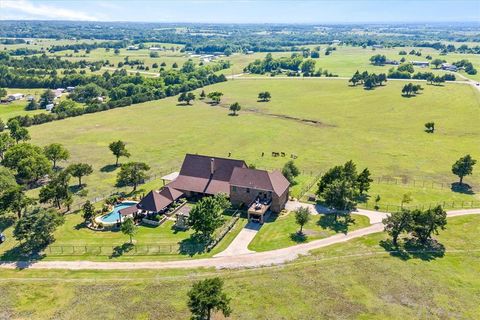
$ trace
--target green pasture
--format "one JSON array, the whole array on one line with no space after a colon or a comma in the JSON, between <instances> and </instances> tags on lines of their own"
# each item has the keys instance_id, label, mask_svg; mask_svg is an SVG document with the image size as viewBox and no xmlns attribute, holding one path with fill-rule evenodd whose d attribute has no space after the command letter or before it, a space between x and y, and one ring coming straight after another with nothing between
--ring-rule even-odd
<instances>
[{"instance_id":1,"label":"green pasture","mask_svg":"<svg viewBox=\"0 0 480 320\"><path fill-rule=\"evenodd\" d=\"M153 318L184 319L190 316L187 306L187 293L193 281L214 276L221 276L225 282L225 290L232 299L233 319L296 319L310 317L317 319L346 318L391 319L447 319L475 319L480 310L477 302L480 298L479 287L480 257L478 253L480 225L480 216L467 216L448 219L447 229L435 238L445 246L445 254L411 256L406 260L387 254L378 242L386 238L385 234L379 233L317 250L311 257L306 257L284 266L260 269L215 271L202 269L188 270L110 270L106 271L92 270L71 271L65 270L2 270L0 278L0 291L1 314L7 318L65 319L118 318L149 319Z\"/></svg>"}]
</instances>

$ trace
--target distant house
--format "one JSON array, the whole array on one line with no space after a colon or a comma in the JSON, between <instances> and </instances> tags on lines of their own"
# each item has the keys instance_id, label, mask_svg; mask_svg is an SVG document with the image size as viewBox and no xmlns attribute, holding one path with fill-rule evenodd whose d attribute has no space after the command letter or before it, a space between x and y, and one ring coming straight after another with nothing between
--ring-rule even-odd
<instances>
[{"instance_id":1,"label":"distant house","mask_svg":"<svg viewBox=\"0 0 480 320\"><path fill-rule=\"evenodd\" d=\"M127 47L127 50L139 50L139 47L137 46L131 45Z\"/></svg>"},{"instance_id":2,"label":"distant house","mask_svg":"<svg viewBox=\"0 0 480 320\"><path fill-rule=\"evenodd\" d=\"M382 49L385 47L382 45L372 45L372 48L377 49Z\"/></svg>"},{"instance_id":3,"label":"distant house","mask_svg":"<svg viewBox=\"0 0 480 320\"><path fill-rule=\"evenodd\" d=\"M245 53L249 55L254 54L254 51L250 50L246 51Z\"/></svg>"},{"instance_id":4,"label":"distant house","mask_svg":"<svg viewBox=\"0 0 480 320\"><path fill-rule=\"evenodd\" d=\"M150 47L149 50L154 51L161 51L164 50L160 47Z\"/></svg>"},{"instance_id":5,"label":"distant house","mask_svg":"<svg viewBox=\"0 0 480 320\"><path fill-rule=\"evenodd\" d=\"M410 61L410 63L414 66L418 66L424 68L424 67L428 67L430 63L427 61Z\"/></svg>"},{"instance_id":6,"label":"distant house","mask_svg":"<svg viewBox=\"0 0 480 320\"><path fill-rule=\"evenodd\" d=\"M458 67L457 66L446 63L442 63L441 68L443 70L456 72L458 71Z\"/></svg>"},{"instance_id":7,"label":"distant house","mask_svg":"<svg viewBox=\"0 0 480 320\"><path fill-rule=\"evenodd\" d=\"M71 92L75 90L75 87L73 86L69 86L65 89L67 89L67 92Z\"/></svg>"},{"instance_id":8,"label":"distant house","mask_svg":"<svg viewBox=\"0 0 480 320\"><path fill-rule=\"evenodd\" d=\"M35 99L36 98L32 95L27 95L26 98L26 100L30 102L31 101Z\"/></svg>"},{"instance_id":9,"label":"distant house","mask_svg":"<svg viewBox=\"0 0 480 320\"><path fill-rule=\"evenodd\" d=\"M13 93L15 94L11 94L7 96L7 99L11 101L20 100L24 98L26 96L22 93Z\"/></svg>"},{"instance_id":10,"label":"distant house","mask_svg":"<svg viewBox=\"0 0 480 320\"><path fill-rule=\"evenodd\" d=\"M52 111L53 107L54 109L54 104L47 104L45 110L48 111Z\"/></svg>"},{"instance_id":11,"label":"distant house","mask_svg":"<svg viewBox=\"0 0 480 320\"><path fill-rule=\"evenodd\" d=\"M339 40L335 40L331 41L332 46L333 44L337 44L337 45L341 43L341 41Z\"/></svg>"}]
</instances>

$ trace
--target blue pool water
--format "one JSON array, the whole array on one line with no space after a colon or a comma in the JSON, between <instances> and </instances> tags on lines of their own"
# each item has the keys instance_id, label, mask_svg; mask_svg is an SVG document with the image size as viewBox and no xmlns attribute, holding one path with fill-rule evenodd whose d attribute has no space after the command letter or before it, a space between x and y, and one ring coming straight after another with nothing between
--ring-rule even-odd
<instances>
[{"instance_id":1,"label":"blue pool water","mask_svg":"<svg viewBox=\"0 0 480 320\"><path fill-rule=\"evenodd\" d=\"M137 204L137 202L122 202L114 207L113 211L101 217L100 218L101 221L107 223L116 223L120 218L119 210L129 207L133 205Z\"/></svg>"}]
</instances>

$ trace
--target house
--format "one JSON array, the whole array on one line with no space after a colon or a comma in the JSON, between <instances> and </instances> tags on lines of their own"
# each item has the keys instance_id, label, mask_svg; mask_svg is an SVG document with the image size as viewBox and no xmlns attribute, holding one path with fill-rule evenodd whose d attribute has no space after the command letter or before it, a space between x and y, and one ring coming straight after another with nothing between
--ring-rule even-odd
<instances>
[{"instance_id":1,"label":"house","mask_svg":"<svg viewBox=\"0 0 480 320\"><path fill-rule=\"evenodd\" d=\"M446 63L442 63L441 68L443 70L451 71L456 72L458 71L458 67L457 66Z\"/></svg>"},{"instance_id":2,"label":"house","mask_svg":"<svg viewBox=\"0 0 480 320\"><path fill-rule=\"evenodd\" d=\"M410 61L410 62L413 66L417 66L422 67L422 68L427 67L429 66L429 62L427 61Z\"/></svg>"},{"instance_id":3,"label":"house","mask_svg":"<svg viewBox=\"0 0 480 320\"><path fill-rule=\"evenodd\" d=\"M35 97L32 95L28 95L27 97L26 95L26 100L30 102L31 101L35 100Z\"/></svg>"},{"instance_id":4,"label":"house","mask_svg":"<svg viewBox=\"0 0 480 320\"><path fill-rule=\"evenodd\" d=\"M286 178L278 171L269 172L264 170L250 169L243 160L239 160L206 156L202 155L187 154L183 163L178 177L166 186L182 191L188 197L198 197L223 193L228 195L233 206L244 206L248 208L248 217L263 223L265 214L269 211L278 212L283 210L288 199L290 184Z\"/></svg>"},{"instance_id":5,"label":"house","mask_svg":"<svg viewBox=\"0 0 480 320\"><path fill-rule=\"evenodd\" d=\"M385 47L382 45L372 45L372 48L377 49L382 49Z\"/></svg>"},{"instance_id":6,"label":"house","mask_svg":"<svg viewBox=\"0 0 480 320\"><path fill-rule=\"evenodd\" d=\"M47 104L45 108L46 111L52 111L54 107L54 104Z\"/></svg>"},{"instance_id":7,"label":"house","mask_svg":"<svg viewBox=\"0 0 480 320\"><path fill-rule=\"evenodd\" d=\"M333 45L337 45L341 43L341 41L339 40L335 40L331 41L332 46Z\"/></svg>"},{"instance_id":8,"label":"house","mask_svg":"<svg viewBox=\"0 0 480 320\"><path fill-rule=\"evenodd\" d=\"M219 194L225 194L230 198L230 202L235 206L248 208L248 218L263 223L265 214L269 211L276 212L283 210L288 199L290 184L280 171L269 172L265 170L250 169L243 160L239 160L201 155L186 154L180 171L177 177L158 191L153 189L134 207L146 214L162 213L172 204L183 197L192 198L197 198ZM189 217L185 213L182 217L177 216L180 225Z\"/></svg>"},{"instance_id":9,"label":"house","mask_svg":"<svg viewBox=\"0 0 480 320\"><path fill-rule=\"evenodd\" d=\"M137 46L131 45L127 47L127 50L139 50L139 47Z\"/></svg>"},{"instance_id":10,"label":"house","mask_svg":"<svg viewBox=\"0 0 480 320\"><path fill-rule=\"evenodd\" d=\"M386 59L384 63L386 64L393 65L399 65L399 62L395 60Z\"/></svg>"},{"instance_id":11,"label":"house","mask_svg":"<svg viewBox=\"0 0 480 320\"><path fill-rule=\"evenodd\" d=\"M25 96L24 94L20 93L13 93L15 94L11 94L7 96L7 99L11 101L20 100L24 98Z\"/></svg>"},{"instance_id":12,"label":"house","mask_svg":"<svg viewBox=\"0 0 480 320\"><path fill-rule=\"evenodd\" d=\"M150 47L149 50L154 51L162 51L163 49L159 47Z\"/></svg>"},{"instance_id":13,"label":"house","mask_svg":"<svg viewBox=\"0 0 480 320\"><path fill-rule=\"evenodd\" d=\"M75 89L75 87L73 86L69 86L66 88L67 92L73 92Z\"/></svg>"}]
</instances>

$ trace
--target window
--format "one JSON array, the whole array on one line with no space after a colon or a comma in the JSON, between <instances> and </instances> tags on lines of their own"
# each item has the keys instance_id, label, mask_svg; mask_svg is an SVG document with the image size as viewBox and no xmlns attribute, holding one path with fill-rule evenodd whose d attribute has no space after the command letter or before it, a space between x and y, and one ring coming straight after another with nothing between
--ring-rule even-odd
<instances>
[{"instance_id":1,"label":"window","mask_svg":"<svg viewBox=\"0 0 480 320\"><path fill-rule=\"evenodd\" d=\"M246 193L250 193L250 188L247 188L246 191Z\"/></svg>"},{"instance_id":2,"label":"window","mask_svg":"<svg viewBox=\"0 0 480 320\"><path fill-rule=\"evenodd\" d=\"M236 189L236 186L232 186L232 191L234 192L238 191Z\"/></svg>"}]
</instances>

